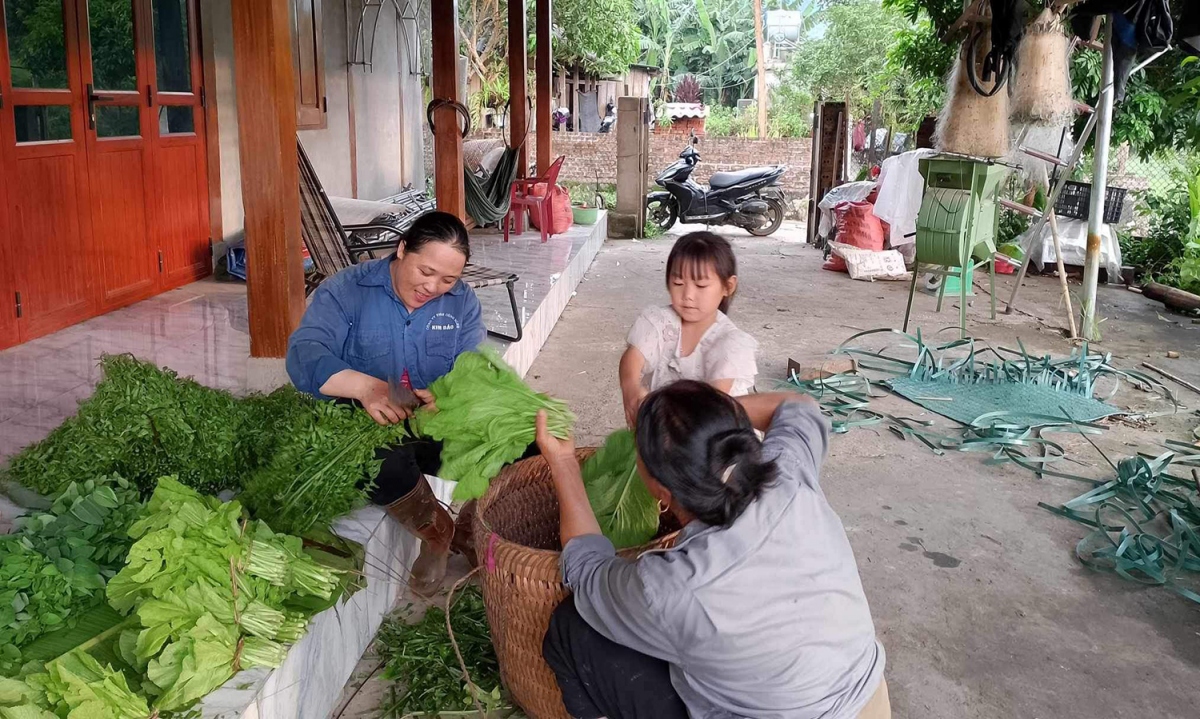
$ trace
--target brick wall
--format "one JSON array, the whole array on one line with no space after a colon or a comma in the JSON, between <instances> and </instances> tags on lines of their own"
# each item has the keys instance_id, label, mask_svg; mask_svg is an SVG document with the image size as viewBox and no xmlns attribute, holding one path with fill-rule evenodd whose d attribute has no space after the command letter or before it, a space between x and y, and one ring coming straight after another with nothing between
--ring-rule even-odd
<instances>
[{"instance_id":1,"label":"brick wall","mask_svg":"<svg viewBox=\"0 0 1200 719\"><path fill-rule=\"evenodd\" d=\"M785 164L789 167L780 182L790 202L808 199L811 138L768 139L763 140L728 137L702 137L697 147L702 159L692 177L703 185L714 172L736 170L761 165ZM554 154L567 156L559 179L586 182L616 183L616 135L612 133L554 133ZM650 144L650 173L652 177L676 159L686 144L686 138L662 134L652 134ZM530 163L536 162L536 146L531 136L529 142ZM493 133L473 137L499 137Z\"/></svg>"}]
</instances>

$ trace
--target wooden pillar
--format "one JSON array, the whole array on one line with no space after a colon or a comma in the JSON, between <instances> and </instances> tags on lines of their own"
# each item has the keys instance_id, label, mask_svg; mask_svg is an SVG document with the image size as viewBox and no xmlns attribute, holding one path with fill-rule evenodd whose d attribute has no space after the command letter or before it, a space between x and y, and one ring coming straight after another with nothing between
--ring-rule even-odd
<instances>
[{"instance_id":1,"label":"wooden pillar","mask_svg":"<svg viewBox=\"0 0 1200 719\"><path fill-rule=\"evenodd\" d=\"M438 209L454 214L461 219L466 220L462 141L460 117L451 105L442 105L433 113L434 131L435 189ZM432 94L434 100L458 101L458 65L457 0L435 0L431 5L432 43Z\"/></svg>"},{"instance_id":2,"label":"wooden pillar","mask_svg":"<svg viewBox=\"0 0 1200 719\"><path fill-rule=\"evenodd\" d=\"M509 125L510 143L513 147L520 146L517 162L517 177L527 176L528 158L528 148L523 143L528 126L528 109L527 86L528 71L527 34L527 21L526 2L508 2L508 35L510 108L508 120Z\"/></svg>"},{"instance_id":3,"label":"wooden pillar","mask_svg":"<svg viewBox=\"0 0 1200 719\"><path fill-rule=\"evenodd\" d=\"M535 61L536 89L537 170L539 176L545 175L553 161L552 138L553 69L552 64L552 0L536 0L536 57Z\"/></svg>"},{"instance_id":4,"label":"wooden pillar","mask_svg":"<svg viewBox=\"0 0 1200 719\"><path fill-rule=\"evenodd\" d=\"M247 256L247 287L251 357L284 358L290 333L298 325L305 306L297 155L296 108L291 27L291 5L289 0L231 0L242 196L245 218L245 240Z\"/></svg>"}]
</instances>

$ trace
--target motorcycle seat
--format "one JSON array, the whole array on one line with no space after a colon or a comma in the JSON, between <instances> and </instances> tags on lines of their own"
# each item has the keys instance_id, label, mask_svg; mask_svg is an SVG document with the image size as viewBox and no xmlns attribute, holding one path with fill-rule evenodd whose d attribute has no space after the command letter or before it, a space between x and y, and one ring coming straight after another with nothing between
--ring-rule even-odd
<instances>
[{"instance_id":1,"label":"motorcycle seat","mask_svg":"<svg viewBox=\"0 0 1200 719\"><path fill-rule=\"evenodd\" d=\"M776 172L778 168L773 166L751 167L743 170L728 172L718 172L713 174L708 183L712 189L724 189L751 180L760 178Z\"/></svg>"}]
</instances>

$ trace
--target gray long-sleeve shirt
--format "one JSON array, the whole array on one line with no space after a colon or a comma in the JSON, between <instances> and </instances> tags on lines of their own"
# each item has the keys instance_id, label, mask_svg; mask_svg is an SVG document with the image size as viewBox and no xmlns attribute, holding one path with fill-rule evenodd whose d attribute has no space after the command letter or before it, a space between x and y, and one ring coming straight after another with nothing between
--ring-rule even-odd
<instances>
[{"instance_id":1,"label":"gray long-sleeve shirt","mask_svg":"<svg viewBox=\"0 0 1200 719\"><path fill-rule=\"evenodd\" d=\"M853 719L871 698L882 678L886 655L878 640L845 530L819 487L818 472L827 450L828 424L813 404L795 402L781 405L764 440L764 455L777 460L780 478L729 527L721 530L696 521L686 527L674 549L644 554L633 562L618 558L610 541L599 535L579 536L567 544L562 556L563 579L574 592L577 610L592 627L611 640L670 663L672 683L694 719Z\"/></svg>"}]
</instances>

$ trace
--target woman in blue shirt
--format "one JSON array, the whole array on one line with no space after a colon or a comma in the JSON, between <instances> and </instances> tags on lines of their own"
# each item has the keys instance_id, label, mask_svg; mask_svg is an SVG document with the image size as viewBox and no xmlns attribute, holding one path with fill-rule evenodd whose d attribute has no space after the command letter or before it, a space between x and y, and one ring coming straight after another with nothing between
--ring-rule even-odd
<instances>
[{"instance_id":1,"label":"woman in blue shirt","mask_svg":"<svg viewBox=\"0 0 1200 719\"><path fill-rule=\"evenodd\" d=\"M469 237L463 222L447 212L431 212L418 218L393 256L357 264L328 279L316 290L300 324L290 338L286 367L295 387L318 398L357 402L381 425L406 421L418 405L433 402L427 386L451 369L458 354L476 349L486 336L479 300L460 277L470 256ZM417 440L378 450L382 463L371 498L422 540L422 551L412 569L411 589L418 594L431 594L441 584L455 531L454 521L434 495L424 475L436 473L440 465L440 442Z\"/></svg>"}]
</instances>

